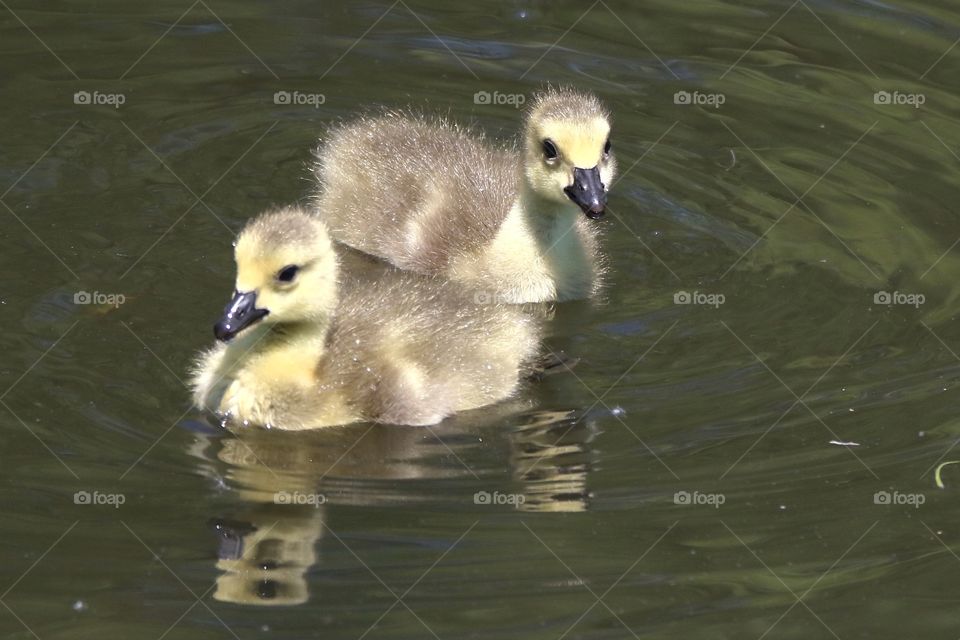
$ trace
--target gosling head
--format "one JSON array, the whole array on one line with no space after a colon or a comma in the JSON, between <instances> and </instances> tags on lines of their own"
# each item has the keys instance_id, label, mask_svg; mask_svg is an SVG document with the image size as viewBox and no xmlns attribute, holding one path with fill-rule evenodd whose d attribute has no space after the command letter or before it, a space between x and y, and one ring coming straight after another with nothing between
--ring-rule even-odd
<instances>
[{"instance_id":1,"label":"gosling head","mask_svg":"<svg viewBox=\"0 0 960 640\"><path fill-rule=\"evenodd\" d=\"M262 214L246 225L234 245L237 274L234 295L214 328L216 339L227 342L248 328L260 323L282 324L325 321L332 313L337 302L336 287L337 262L335 253L325 227L321 221L296 207L287 207Z\"/></svg>"},{"instance_id":2,"label":"gosling head","mask_svg":"<svg viewBox=\"0 0 960 640\"><path fill-rule=\"evenodd\" d=\"M565 204L576 204L588 218L598 219L604 215L607 198L607 187L615 175L616 163L611 151L610 133L611 121L609 113L594 95L566 89L551 89L536 98L528 116L525 129L525 170L528 187L535 193L549 201Z\"/></svg>"}]
</instances>

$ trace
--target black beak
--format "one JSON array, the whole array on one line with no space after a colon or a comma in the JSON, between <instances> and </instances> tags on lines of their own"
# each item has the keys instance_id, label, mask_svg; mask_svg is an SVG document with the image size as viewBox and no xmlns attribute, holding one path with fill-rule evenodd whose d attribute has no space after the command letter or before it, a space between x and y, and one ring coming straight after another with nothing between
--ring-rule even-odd
<instances>
[{"instance_id":1,"label":"black beak","mask_svg":"<svg viewBox=\"0 0 960 640\"><path fill-rule=\"evenodd\" d=\"M235 292L234 296L225 309L222 317L214 326L214 334L219 341L227 342L247 327L257 322L268 314L268 310L256 308L256 292L243 293Z\"/></svg>"},{"instance_id":2,"label":"black beak","mask_svg":"<svg viewBox=\"0 0 960 640\"><path fill-rule=\"evenodd\" d=\"M591 219L598 219L603 216L607 200L605 186L601 180L599 168L595 167L590 169L574 168L574 183L563 190L569 198L579 206L587 217Z\"/></svg>"}]
</instances>

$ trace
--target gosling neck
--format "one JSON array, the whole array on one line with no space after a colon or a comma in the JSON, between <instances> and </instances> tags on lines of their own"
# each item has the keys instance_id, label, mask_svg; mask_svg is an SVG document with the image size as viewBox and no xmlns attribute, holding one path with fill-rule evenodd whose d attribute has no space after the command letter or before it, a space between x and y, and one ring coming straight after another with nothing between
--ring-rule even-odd
<instances>
[{"instance_id":1,"label":"gosling neck","mask_svg":"<svg viewBox=\"0 0 960 640\"><path fill-rule=\"evenodd\" d=\"M524 179L514 208L523 218L523 223L531 230L541 252L546 253L564 240L577 241L575 229L582 214L578 206L571 201L562 203L546 199L531 189Z\"/></svg>"}]
</instances>

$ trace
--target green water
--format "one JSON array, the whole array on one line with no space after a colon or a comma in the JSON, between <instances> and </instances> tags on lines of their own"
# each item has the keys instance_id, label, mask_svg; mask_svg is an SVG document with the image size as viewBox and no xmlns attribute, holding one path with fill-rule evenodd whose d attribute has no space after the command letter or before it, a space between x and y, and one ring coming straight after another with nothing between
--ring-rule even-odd
<instances>
[{"instance_id":1,"label":"green water","mask_svg":"<svg viewBox=\"0 0 960 640\"><path fill-rule=\"evenodd\" d=\"M943 490L933 483L937 463L960 458L958 435L960 221L956 213L960 166L955 79L960 61L960 8L948 2L478 2L318 3L304 2L11 2L0 5L0 319L0 502L3 506L0 632L4 638L696 638L955 638L960 636L960 465L943 468ZM621 168L604 225L612 280L602 303L561 304L550 326L549 347L580 359L573 371L528 384L518 400L428 429L355 426L310 434L223 433L191 410L182 382L194 352L207 345L232 281L231 237L256 211L309 193L309 148L328 125L370 105L417 106L472 122L496 136L512 136L520 116L512 104L475 104L475 92L528 95L548 81L596 90L615 112L614 144ZM318 506L274 504L277 491L322 503ZM75 304L80 291L105 295L104 304ZM75 504L76 491L114 504ZM684 292L715 305L674 303ZM285 92L302 104L275 104L274 93ZM480 491L507 502L475 504Z\"/></svg>"}]
</instances>

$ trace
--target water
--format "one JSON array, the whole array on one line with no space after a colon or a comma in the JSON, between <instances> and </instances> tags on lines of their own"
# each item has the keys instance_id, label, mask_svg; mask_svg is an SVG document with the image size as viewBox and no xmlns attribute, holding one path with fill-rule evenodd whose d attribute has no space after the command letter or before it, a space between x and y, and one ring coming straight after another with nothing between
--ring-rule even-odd
<instances>
[{"instance_id":1,"label":"water","mask_svg":"<svg viewBox=\"0 0 960 640\"><path fill-rule=\"evenodd\" d=\"M0 159L2 283L0 489L4 506L0 633L9 638L743 638L957 638L958 466L943 468L943 490L933 483L936 464L959 458L957 418L960 222L955 213L960 146L952 79L960 62L960 15L946 2L561 3L522 2L355 4L161 2L15 3L0 10ZM356 426L310 434L220 432L191 410L182 381L194 352L206 345L232 279L231 234L263 207L307 195L309 148L326 126L369 105L417 106L472 121L495 136L512 136L520 117L513 103L548 81L597 90L616 115L614 143L622 169L605 223L612 281L603 302L562 304L551 324L549 347L580 359L573 372L531 383L516 401L423 430ZM75 304L80 291L99 293L98 304ZM502 104L475 104L474 93L485 91Z\"/></svg>"}]
</instances>

